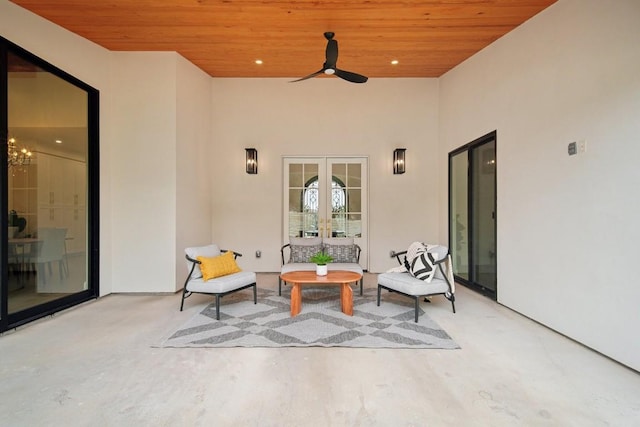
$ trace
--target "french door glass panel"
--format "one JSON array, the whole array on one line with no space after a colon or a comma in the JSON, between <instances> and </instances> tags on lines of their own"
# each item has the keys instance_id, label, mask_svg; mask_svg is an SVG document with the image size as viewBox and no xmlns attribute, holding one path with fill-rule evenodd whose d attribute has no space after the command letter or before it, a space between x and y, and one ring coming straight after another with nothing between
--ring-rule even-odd
<instances>
[{"instance_id":1,"label":"french door glass panel","mask_svg":"<svg viewBox=\"0 0 640 427\"><path fill-rule=\"evenodd\" d=\"M321 157L317 158L284 158L284 191L285 195L283 217L284 243L288 242L291 237L352 237L362 249L360 263L366 268L367 252L367 214L366 210L367 202L367 158L332 158Z\"/></svg>"},{"instance_id":2,"label":"french door glass panel","mask_svg":"<svg viewBox=\"0 0 640 427\"><path fill-rule=\"evenodd\" d=\"M331 199L331 223L327 225L326 236L337 237L352 237L356 239L362 238L363 194L362 163L351 163L347 160L341 159L327 159L329 165L331 169L331 181L327 183L327 189L330 184L331 191L330 195Z\"/></svg>"},{"instance_id":3,"label":"french door glass panel","mask_svg":"<svg viewBox=\"0 0 640 427\"><path fill-rule=\"evenodd\" d=\"M14 146L16 155L9 155L7 179L8 194L9 226L7 252L7 312L9 316L87 290L87 208L88 95L86 91L47 71L19 56L9 52L7 82L9 147Z\"/></svg>"},{"instance_id":4,"label":"french door glass panel","mask_svg":"<svg viewBox=\"0 0 640 427\"><path fill-rule=\"evenodd\" d=\"M285 212L288 225L285 229L288 237L306 237L317 236L324 230L320 230L319 215L322 201L319 197L319 184L320 164L317 162L307 162L303 163L289 163L287 176L288 180L287 190L288 192L288 207Z\"/></svg>"}]
</instances>

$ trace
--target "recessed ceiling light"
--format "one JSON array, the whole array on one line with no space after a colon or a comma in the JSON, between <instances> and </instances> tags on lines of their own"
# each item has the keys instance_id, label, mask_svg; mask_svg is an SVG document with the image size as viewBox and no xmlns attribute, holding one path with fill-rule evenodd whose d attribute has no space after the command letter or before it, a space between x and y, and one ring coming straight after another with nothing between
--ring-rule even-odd
<instances>
[{"instance_id":1,"label":"recessed ceiling light","mask_svg":"<svg viewBox=\"0 0 640 427\"><path fill-rule=\"evenodd\" d=\"M392 60L391 63L392 65L396 65L400 62L397 60Z\"/></svg>"},{"instance_id":2,"label":"recessed ceiling light","mask_svg":"<svg viewBox=\"0 0 640 427\"><path fill-rule=\"evenodd\" d=\"M58 144L61 144L62 142L62 140L58 139L57 139L54 141Z\"/></svg>"},{"instance_id":3,"label":"recessed ceiling light","mask_svg":"<svg viewBox=\"0 0 640 427\"><path fill-rule=\"evenodd\" d=\"M257 65L262 65L263 63L263 61L259 59L256 59L255 62Z\"/></svg>"}]
</instances>

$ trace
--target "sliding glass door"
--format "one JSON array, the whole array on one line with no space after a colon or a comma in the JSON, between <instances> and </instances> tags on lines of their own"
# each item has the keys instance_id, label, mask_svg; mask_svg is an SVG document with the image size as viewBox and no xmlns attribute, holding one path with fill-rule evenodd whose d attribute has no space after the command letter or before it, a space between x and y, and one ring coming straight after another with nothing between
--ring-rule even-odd
<instances>
[{"instance_id":1,"label":"sliding glass door","mask_svg":"<svg viewBox=\"0 0 640 427\"><path fill-rule=\"evenodd\" d=\"M6 162L2 162L2 217L6 224L2 233L2 280L1 293L2 307L0 331L67 307L97 295L97 276L92 273L91 263L98 261L92 255L90 238L91 212L97 207L90 197L90 174L97 158L97 91L2 39L2 98L7 108L2 110L1 136L6 148ZM92 243L97 243L97 235L93 235Z\"/></svg>"},{"instance_id":2,"label":"sliding glass door","mask_svg":"<svg viewBox=\"0 0 640 427\"><path fill-rule=\"evenodd\" d=\"M497 294L496 237L496 133L492 132L456 150L449 154L449 227L450 245L454 267L454 272L457 280L494 298Z\"/></svg>"}]
</instances>

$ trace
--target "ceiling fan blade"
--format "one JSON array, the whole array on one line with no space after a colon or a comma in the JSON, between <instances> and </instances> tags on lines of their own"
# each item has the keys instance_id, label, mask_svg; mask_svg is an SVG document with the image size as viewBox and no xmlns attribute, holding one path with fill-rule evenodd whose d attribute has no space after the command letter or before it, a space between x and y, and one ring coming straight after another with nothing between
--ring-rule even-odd
<instances>
[{"instance_id":1,"label":"ceiling fan blade","mask_svg":"<svg viewBox=\"0 0 640 427\"><path fill-rule=\"evenodd\" d=\"M368 78L368 77L355 73L338 69L335 69L335 75L343 79L353 83L363 83L367 82Z\"/></svg>"},{"instance_id":2,"label":"ceiling fan blade","mask_svg":"<svg viewBox=\"0 0 640 427\"><path fill-rule=\"evenodd\" d=\"M290 81L291 82L297 82L305 80L316 76L323 73L325 69L324 68L320 70L311 74L296 80Z\"/></svg>"},{"instance_id":3,"label":"ceiling fan blade","mask_svg":"<svg viewBox=\"0 0 640 427\"><path fill-rule=\"evenodd\" d=\"M326 53L326 60L324 66L325 70L326 69L330 68L335 69L337 61L338 53L338 45L337 40L329 39L327 44Z\"/></svg>"}]
</instances>

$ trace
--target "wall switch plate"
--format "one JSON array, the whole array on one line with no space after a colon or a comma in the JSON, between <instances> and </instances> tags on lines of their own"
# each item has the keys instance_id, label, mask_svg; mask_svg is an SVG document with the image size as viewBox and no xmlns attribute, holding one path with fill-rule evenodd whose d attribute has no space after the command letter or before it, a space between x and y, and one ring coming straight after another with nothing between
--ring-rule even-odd
<instances>
[{"instance_id":1,"label":"wall switch plate","mask_svg":"<svg viewBox=\"0 0 640 427\"><path fill-rule=\"evenodd\" d=\"M573 155L577 154L577 144L576 142L572 142L568 144L568 153L570 156Z\"/></svg>"},{"instance_id":2,"label":"wall switch plate","mask_svg":"<svg viewBox=\"0 0 640 427\"><path fill-rule=\"evenodd\" d=\"M256 258L260 258L261 256L261 251L259 250L258 249L255 253Z\"/></svg>"},{"instance_id":3,"label":"wall switch plate","mask_svg":"<svg viewBox=\"0 0 640 427\"><path fill-rule=\"evenodd\" d=\"M587 148L586 140L579 140L577 144L577 150L579 154L585 153Z\"/></svg>"}]
</instances>

